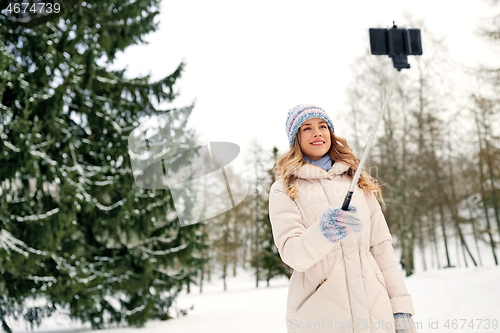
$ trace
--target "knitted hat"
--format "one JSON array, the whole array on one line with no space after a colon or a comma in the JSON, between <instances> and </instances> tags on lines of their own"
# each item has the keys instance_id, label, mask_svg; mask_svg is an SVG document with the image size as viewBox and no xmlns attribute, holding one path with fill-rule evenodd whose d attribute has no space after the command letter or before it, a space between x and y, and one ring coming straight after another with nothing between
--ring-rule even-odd
<instances>
[{"instance_id":1,"label":"knitted hat","mask_svg":"<svg viewBox=\"0 0 500 333\"><path fill-rule=\"evenodd\" d=\"M333 133L334 131L334 127L332 122L325 111L317 106L310 104L306 104L302 105L298 105L293 108L289 110L286 125L286 129L289 141L290 147L292 146L297 132L301 125L307 120L313 118L320 118L326 121Z\"/></svg>"}]
</instances>

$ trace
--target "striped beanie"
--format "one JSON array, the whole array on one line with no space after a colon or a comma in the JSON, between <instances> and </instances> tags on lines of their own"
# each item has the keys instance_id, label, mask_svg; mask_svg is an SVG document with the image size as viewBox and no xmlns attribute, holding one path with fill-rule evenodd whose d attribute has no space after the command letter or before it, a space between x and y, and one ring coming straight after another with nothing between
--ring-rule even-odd
<instances>
[{"instance_id":1,"label":"striped beanie","mask_svg":"<svg viewBox=\"0 0 500 333\"><path fill-rule=\"evenodd\" d=\"M297 132L301 125L307 120L313 118L320 118L326 121L333 133L334 131L334 127L332 122L325 111L317 106L310 104L306 104L302 105L298 105L293 108L289 110L286 125L286 129L289 141L290 147L292 146Z\"/></svg>"}]
</instances>

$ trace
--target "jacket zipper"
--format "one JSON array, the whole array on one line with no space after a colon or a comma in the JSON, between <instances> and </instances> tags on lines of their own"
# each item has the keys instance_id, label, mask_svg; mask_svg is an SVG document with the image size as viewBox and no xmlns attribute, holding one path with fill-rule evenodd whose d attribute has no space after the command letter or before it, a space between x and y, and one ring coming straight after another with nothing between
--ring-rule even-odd
<instances>
[{"instance_id":1,"label":"jacket zipper","mask_svg":"<svg viewBox=\"0 0 500 333\"><path fill-rule=\"evenodd\" d=\"M302 305L316 292L327 279L326 278L322 280L311 293L309 293L303 301L298 305L297 310L299 310Z\"/></svg>"}]
</instances>

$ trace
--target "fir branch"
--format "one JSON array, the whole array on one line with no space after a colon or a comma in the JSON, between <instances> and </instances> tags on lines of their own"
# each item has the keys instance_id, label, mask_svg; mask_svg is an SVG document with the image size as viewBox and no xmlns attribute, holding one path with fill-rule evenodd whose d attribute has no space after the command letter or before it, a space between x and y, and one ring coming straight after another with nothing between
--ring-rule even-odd
<instances>
[{"instance_id":1,"label":"fir branch","mask_svg":"<svg viewBox=\"0 0 500 333\"><path fill-rule=\"evenodd\" d=\"M57 207L53 209L42 214L37 214L25 216L18 216L12 215L12 218L20 222L35 221L39 221L45 219L58 213L60 209Z\"/></svg>"}]
</instances>

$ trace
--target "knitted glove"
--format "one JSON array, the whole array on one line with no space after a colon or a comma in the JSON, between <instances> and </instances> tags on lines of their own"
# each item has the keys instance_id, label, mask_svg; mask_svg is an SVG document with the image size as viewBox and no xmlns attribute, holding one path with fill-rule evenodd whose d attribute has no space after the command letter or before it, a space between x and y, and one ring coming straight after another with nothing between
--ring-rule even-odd
<instances>
[{"instance_id":1,"label":"knitted glove","mask_svg":"<svg viewBox=\"0 0 500 333\"><path fill-rule=\"evenodd\" d=\"M364 229L364 224L358 216L356 208L354 206L350 206L346 212L340 208L336 208L330 205L324 212L319 223L321 231L326 238L332 242L337 242L343 239L350 233L359 233Z\"/></svg>"},{"instance_id":2,"label":"knitted glove","mask_svg":"<svg viewBox=\"0 0 500 333\"><path fill-rule=\"evenodd\" d=\"M394 314L396 333L417 333L416 328L416 327L410 314L406 313L398 313Z\"/></svg>"}]
</instances>

